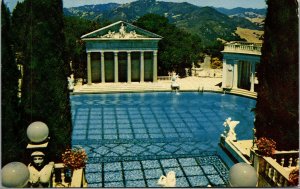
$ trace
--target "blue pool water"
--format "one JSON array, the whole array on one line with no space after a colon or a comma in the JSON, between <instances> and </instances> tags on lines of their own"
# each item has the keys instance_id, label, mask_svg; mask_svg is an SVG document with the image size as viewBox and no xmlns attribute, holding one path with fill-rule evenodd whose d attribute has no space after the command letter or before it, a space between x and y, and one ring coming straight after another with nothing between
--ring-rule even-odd
<instances>
[{"instance_id":1,"label":"blue pool water","mask_svg":"<svg viewBox=\"0 0 300 189\"><path fill-rule=\"evenodd\" d=\"M227 94L187 92L183 92L178 94L169 92L160 92L156 93L128 93L75 95L71 96L73 128L72 141L72 146L81 146L85 148L89 157L89 162L86 169L87 177L90 187L157 187L156 182L159 177L171 170L176 171L177 187L193 187L210 185L215 186L226 186L228 179L228 167L222 162L217 153L219 138L224 129L223 123L228 117L241 122L236 128L237 139L251 139L254 115L251 109L255 107L256 101L252 99Z\"/></svg>"}]
</instances>

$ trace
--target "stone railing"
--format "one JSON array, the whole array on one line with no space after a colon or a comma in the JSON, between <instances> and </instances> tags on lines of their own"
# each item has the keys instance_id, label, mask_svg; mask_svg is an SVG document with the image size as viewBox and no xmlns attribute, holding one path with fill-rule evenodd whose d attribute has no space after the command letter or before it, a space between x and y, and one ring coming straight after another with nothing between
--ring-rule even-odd
<instances>
[{"instance_id":1,"label":"stone railing","mask_svg":"<svg viewBox=\"0 0 300 189\"><path fill-rule=\"evenodd\" d=\"M220 138L220 145L238 162L244 162L250 164L254 167L256 171L258 176L258 180L257 187L282 187L291 186L291 183L289 181L289 176L292 170L294 170L297 166L299 169L299 151L276 151L271 158L257 154L257 147L255 147L253 140L236 140L235 126L239 123L236 121L231 121L231 118L227 118L224 123L225 128Z\"/></svg>"},{"instance_id":2,"label":"stone railing","mask_svg":"<svg viewBox=\"0 0 300 189\"><path fill-rule=\"evenodd\" d=\"M58 187L74 187L78 188L87 187L88 185L87 181L85 177L85 173L84 169L80 169L74 170L71 174L71 172L68 173L69 170L62 164L64 163L56 163L54 166L54 173L52 179L52 184L51 186L55 188Z\"/></svg>"},{"instance_id":3,"label":"stone railing","mask_svg":"<svg viewBox=\"0 0 300 189\"><path fill-rule=\"evenodd\" d=\"M251 160L259 175L258 186L261 187L283 187L290 186L289 179L289 175L292 170L297 166L299 166L299 151L278 151L274 154L273 158L258 155L255 151L251 150Z\"/></svg>"},{"instance_id":4,"label":"stone railing","mask_svg":"<svg viewBox=\"0 0 300 189\"><path fill-rule=\"evenodd\" d=\"M171 80L171 76L157 76L157 80L161 80L159 81L164 80Z\"/></svg>"},{"instance_id":5,"label":"stone railing","mask_svg":"<svg viewBox=\"0 0 300 189\"><path fill-rule=\"evenodd\" d=\"M229 42L224 45L224 49L223 52L243 53L250 54L261 55L261 51L262 43L254 43L240 42L232 41L234 42Z\"/></svg>"},{"instance_id":6,"label":"stone railing","mask_svg":"<svg viewBox=\"0 0 300 189\"><path fill-rule=\"evenodd\" d=\"M71 187L76 187L78 188L87 187L88 185L87 181L85 177L85 170L83 169L76 169L78 170L74 170L73 173L71 181Z\"/></svg>"}]
</instances>

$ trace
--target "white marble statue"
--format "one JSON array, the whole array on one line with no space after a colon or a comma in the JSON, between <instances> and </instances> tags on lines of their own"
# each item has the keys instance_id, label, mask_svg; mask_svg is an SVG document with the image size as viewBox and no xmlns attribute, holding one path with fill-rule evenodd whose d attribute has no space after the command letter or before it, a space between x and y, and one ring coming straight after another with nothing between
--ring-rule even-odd
<instances>
[{"instance_id":1,"label":"white marble statue","mask_svg":"<svg viewBox=\"0 0 300 189\"><path fill-rule=\"evenodd\" d=\"M171 80L172 82L176 82L176 81L178 77L179 76L175 73L177 72L172 72L172 76Z\"/></svg>"},{"instance_id":2,"label":"white marble statue","mask_svg":"<svg viewBox=\"0 0 300 189\"><path fill-rule=\"evenodd\" d=\"M235 131L235 127L241 122L239 121L233 121L232 122L231 117L228 117L223 124L225 128L224 132L225 133L221 135L228 139L234 141L236 141L237 140Z\"/></svg>"},{"instance_id":3,"label":"white marble statue","mask_svg":"<svg viewBox=\"0 0 300 189\"><path fill-rule=\"evenodd\" d=\"M50 180L54 167L54 162L49 162L49 164L45 164L44 158L45 154L44 153L39 151L36 151L31 154L32 160L32 161L28 166L28 167L30 174L29 183L31 186L32 187L48 187L50 182Z\"/></svg>"},{"instance_id":4,"label":"white marble statue","mask_svg":"<svg viewBox=\"0 0 300 189\"><path fill-rule=\"evenodd\" d=\"M137 38L137 35L135 30L131 31L130 32L132 38Z\"/></svg>"},{"instance_id":5,"label":"white marble statue","mask_svg":"<svg viewBox=\"0 0 300 189\"><path fill-rule=\"evenodd\" d=\"M159 179L157 183L159 185L163 187L176 187L176 173L173 171L169 171L171 172L168 172L166 176L162 175Z\"/></svg>"},{"instance_id":6,"label":"white marble statue","mask_svg":"<svg viewBox=\"0 0 300 189\"><path fill-rule=\"evenodd\" d=\"M111 30L109 30L107 36L109 38L113 38L113 37L115 33L116 32L111 32Z\"/></svg>"},{"instance_id":7,"label":"white marble statue","mask_svg":"<svg viewBox=\"0 0 300 189\"><path fill-rule=\"evenodd\" d=\"M72 73L69 78L68 76L68 86L69 90L73 90L74 88L74 76Z\"/></svg>"},{"instance_id":8,"label":"white marble statue","mask_svg":"<svg viewBox=\"0 0 300 189\"><path fill-rule=\"evenodd\" d=\"M98 37L105 38L117 39L122 38L126 39L135 38L147 38L147 36L142 35L138 34L135 30L130 31L126 31L126 25L125 27L123 23L122 23L118 31L112 31L110 30L105 34Z\"/></svg>"},{"instance_id":9,"label":"white marble statue","mask_svg":"<svg viewBox=\"0 0 300 189\"><path fill-rule=\"evenodd\" d=\"M188 78L189 74L189 68L185 68L186 75Z\"/></svg>"},{"instance_id":10,"label":"white marble statue","mask_svg":"<svg viewBox=\"0 0 300 189\"><path fill-rule=\"evenodd\" d=\"M179 86L180 87L178 83L176 81L178 77L178 75L174 72L172 73L171 82L171 89L174 90L172 89L179 90Z\"/></svg>"},{"instance_id":11,"label":"white marble statue","mask_svg":"<svg viewBox=\"0 0 300 189\"><path fill-rule=\"evenodd\" d=\"M124 38L126 33L125 27L123 23L122 24L119 30L120 38Z\"/></svg>"}]
</instances>

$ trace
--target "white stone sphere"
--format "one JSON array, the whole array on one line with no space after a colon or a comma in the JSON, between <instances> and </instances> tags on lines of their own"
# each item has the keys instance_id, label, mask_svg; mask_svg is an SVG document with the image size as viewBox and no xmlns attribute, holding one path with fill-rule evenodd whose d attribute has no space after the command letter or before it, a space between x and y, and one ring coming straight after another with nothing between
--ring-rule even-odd
<instances>
[{"instance_id":1,"label":"white stone sphere","mask_svg":"<svg viewBox=\"0 0 300 189\"><path fill-rule=\"evenodd\" d=\"M11 187L16 188L24 187L27 185L30 175L30 173L26 165L20 162L11 162L3 167L2 170L2 182L3 186L7 187Z\"/></svg>"},{"instance_id":2,"label":"white stone sphere","mask_svg":"<svg viewBox=\"0 0 300 189\"><path fill-rule=\"evenodd\" d=\"M229 177L230 186L233 187L256 187L257 181L258 181L257 174L255 168L250 165L246 163L238 163L236 164L230 168Z\"/></svg>"},{"instance_id":3,"label":"white stone sphere","mask_svg":"<svg viewBox=\"0 0 300 189\"><path fill-rule=\"evenodd\" d=\"M27 135L30 141L35 143L39 143L42 142L47 139L49 132L49 130L46 124L42 122L38 121L37 121L30 124L27 129Z\"/></svg>"}]
</instances>

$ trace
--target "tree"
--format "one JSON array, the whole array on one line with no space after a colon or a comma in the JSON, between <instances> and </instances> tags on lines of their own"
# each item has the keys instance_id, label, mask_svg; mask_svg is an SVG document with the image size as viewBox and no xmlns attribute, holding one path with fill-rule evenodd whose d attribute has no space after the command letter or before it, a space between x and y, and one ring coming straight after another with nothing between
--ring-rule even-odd
<instances>
[{"instance_id":1,"label":"tree","mask_svg":"<svg viewBox=\"0 0 300 189\"><path fill-rule=\"evenodd\" d=\"M152 32L158 34L164 38L159 42L158 71L158 75L167 75L167 73L174 70L181 75L185 75L185 68L191 68L193 62L197 62L199 58L199 55L202 50L200 37L191 34L178 28L174 25L169 23L168 19L163 16L158 15L154 14L147 14L137 20L134 24L135 25Z\"/></svg>"},{"instance_id":2,"label":"tree","mask_svg":"<svg viewBox=\"0 0 300 189\"><path fill-rule=\"evenodd\" d=\"M30 25L30 20L28 16L28 12L31 10L28 10L29 6L26 6L27 3L23 2L22 3L18 2L13 12L12 13L12 35L14 36L13 40L16 53L17 52L22 52L25 47L27 41L25 40L29 40L26 37L28 34L29 29L28 28Z\"/></svg>"},{"instance_id":3,"label":"tree","mask_svg":"<svg viewBox=\"0 0 300 189\"><path fill-rule=\"evenodd\" d=\"M211 64L211 68L214 69L221 69L222 67L222 62L218 57L214 57L213 59L212 57Z\"/></svg>"},{"instance_id":4,"label":"tree","mask_svg":"<svg viewBox=\"0 0 300 189\"><path fill-rule=\"evenodd\" d=\"M255 110L256 114L256 118L255 125L257 138L266 137L273 139L277 143L276 146L278 150L292 150L299 149L299 114L298 116L299 99L298 95L299 89L299 82L298 77L299 63L298 46L299 42L298 35L298 29L299 25L298 20L298 4L296 0L268 0L267 2L268 8L265 23L265 28L264 41L262 49L261 63L258 68L258 78L259 82L258 89L257 105Z\"/></svg>"},{"instance_id":5,"label":"tree","mask_svg":"<svg viewBox=\"0 0 300 189\"><path fill-rule=\"evenodd\" d=\"M19 100L17 95L18 93L18 82L19 72L15 61L14 52L12 48L12 40L10 18L10 12L2 0L1 5L1 41L1 74L2 78L1 83L1 105L2 113L1 117L2 137L2 166L10 162L14 161L18 161L19 155L23 147L18 143L19 136L18 123L19 117L18 104Z\"/></svg>"},{"instance_id":6,"label":"tree","mask_svg":"<svg viewBox=\"0 0 300 189\"><path fill-rule=\"evenodd\" d=\"M91 21L83 19L76 17L69 17L65 16L64 19L64 32L66 40L66 51L68 59L68 61L72 61L72 65L74 72L74 73L75 78L86 78L86 54L84 42L80 39L81 36L87 33L95 30L100 28L101 26L100 24L94 21Z\"/></svg>"},{"instance_id":7,"label":"tree","mask_svg":"<svg viewBox=\"0 0 300 189\"><path fill-rule=\"evenodd\" d=\"M220 59L221 61L223 58L223 54L220 52L224 50L224 43L220 40L215 40L215 41L210 43L210 45L206 47L204 51L205 51L205 53L213 57L216 57Z\"/></svg>"},{"instance_id":8,"label":"tree","mask_svg":"<svg viewBox=\"0 0 300 189\"><path fill-rule=\"evenodd\" d=\"M25 25L26 31L24 31L26 42L22 50L24 53L24 73L21 98L23 133L26 134L25 130L29 124L35 121L42 121L48 125L51 139L49 146L49 154L51 159L57 161L61 160L61 155L64 150L71 145L71 129L72 131L71 120L70 103L67 85L67 78L70 68L67 60L65 56L65 39L63 31L64 26L63 17L63 9L61 0L24 0L24 6L19 6L24 9L22 13L26 10L26 18L29 22L20 23Z\"/></svg>"}]
</instances>

